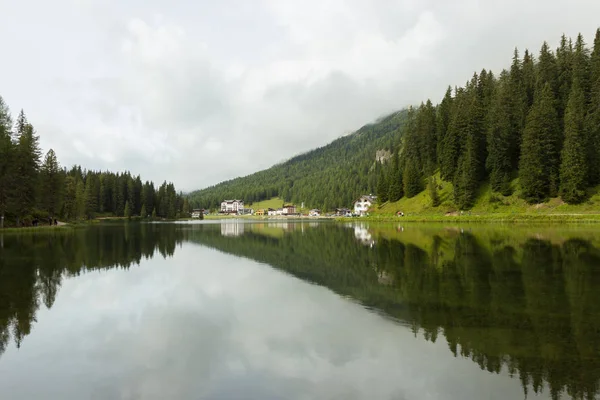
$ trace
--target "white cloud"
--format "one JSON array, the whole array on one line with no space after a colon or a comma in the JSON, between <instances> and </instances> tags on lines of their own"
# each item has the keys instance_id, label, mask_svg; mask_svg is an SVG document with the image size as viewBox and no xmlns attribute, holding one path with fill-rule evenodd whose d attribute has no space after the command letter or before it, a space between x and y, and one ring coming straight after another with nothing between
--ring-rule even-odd
<instances>
[{"instance_id":1,"label":"white cloud","mask_svg":"<svg viewBox=\"0 0 600 400\"><path fill-rule=\"evenodd\" d=\"M22 106L38 130L45 150L53 146L63 164L78 163L96 169L128 169L148 180L173 180L178 188L191 190L254 171L330 141L386 113L429 98L438 101L447 86L465 83L475 69L490 68L496 71L508 65L514 46L537 50L544 39L555 44L562 33L574 36L580 31L591 41L600 9L597 0L509 2L384 0L373 3L359 0L282 0L201 2L156 0L144 1L57 0L51 4L39 0L1 1L0 39L4 53L12 56L0 76L1 94L16 113ZM28 29L19 21L28 21Z\"/></svg>"}]
</instances>

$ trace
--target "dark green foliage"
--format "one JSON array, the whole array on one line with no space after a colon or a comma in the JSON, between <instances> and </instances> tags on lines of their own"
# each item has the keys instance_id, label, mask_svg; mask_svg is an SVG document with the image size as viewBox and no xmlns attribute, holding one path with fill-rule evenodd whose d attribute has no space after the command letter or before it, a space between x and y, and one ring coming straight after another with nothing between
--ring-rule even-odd
<instances>
[{"instance_id":1,"label":"dark green foliage","mask_svg":"<svg viewBox=\"0 0 600 400\"><path fill-rule=\"evenodd\" d=\"M512 90L512 84L509 80L508 72L504 71L501 75L498 83L496 92L489 115L490 123L488 130L488 156L486 162L486 166L489 173L492 190L508 196L511 192L510 185L511 175L515 169L513 158L513 154L517 152L519 147L519 139L516 133L519 129L510 122L520 122L520 116L513 116L516 118L511 118L514 110L514 99Z\"/></svg>"},{"instance_id":2,"label":"dark green foliage","mask_svg":"<svg viewBox=\"0 0 600 400\"><path fill-rule=\"evenodd\" d=\"M147 218L148 215L147 212L145 205L146 204L143 204L140 212L140 217L144 219Z\"/></svg>"},{"instance_id":3,"label":"dark green foliage","mask_svg":"<svg viewBox=\"0 0 600 400\"><path fill-rule=\"evenodd\" d=\"M571 88L573 73L573 49L571 40L569 39L563 34L561 38L560 47L556 50L556 54L558 73L558 115L563 116L567 105Z\"/></svg>"},{"instance_id":4,"label":"dark green foliage","mask_svg":"<svg viewBox=\"0 0 600 400\"><path fill-rule=\"evenodd\" d=\"M423 178L418 166L414 163L411 162L407 162L404 167L403 176L404 193L407 198L413 197L420 193L423 189L423 185L422 182Z\"/></svg>"},{"instance_id":5,"label":"dark green foliage","mask_svg":"<svg viewBox=\"0 0 600 400\"><path fill-rule=\"evenodd\" d=\"M541 48L538 62L536 66L536 92L541 92L547 84L551 90L554 101L554 106L557 107L558 103L557 99L559 82L558 77L558 71L556 58L546 42L544 42Z\"/></svg>"},{"instance_id":6,"label":"dark green foliage","mask_svg":"<svg viewBox=\"0 0 600 400\"><path fill-rule=\"evenodd\" d=\"M536 100L528 116L523 139L519 175L523 198L531 203L542 202L552 194L552 187L557 181L554 175L558 165L559 156L557 149L559 123L555 108L555 99L550 84L546 84L540 94L536 94Z\"/></svg>"},{"instance_id":7,"label":"dark green foliage","mask_svg":"<svg viewBox=\"0 0 600 400\"><path fill-rule=\"evenodd\" d=\"M131 205L130 205L129 201L126 201L125 205L125 209L124 214L125 218L130 219L131 219L132 213Z\"/></svg>"},{"instance_id":8,"label":"dark green foliage","mask_svg":"<svg viewBox=\"0 0 600 400\"><path fill-rule=\"evenodd\" d=\"M9 108L0 95L0 229L4 223L4 218L8 210L11 191L12 182L15 178L14 173L14 162L13 158L15 153L13 144L11 138L12 121Z\"/></svg>"},{"instance_id":9,"label":"dark green foliage","mask_svg":"<svg viewBox=\"0 0 600 400\"><path fill-rule=\"evenodd\" d=\"M382 166L380 169L379 177L377 183L377 188L376 193L378 197L378 202L381 204L387 202L389 197L388 198L389 192L389 187L387 177Z\"/></svg>"},{"instance_id":10,"label":"dark green foliage","mask_svg":"<svg viewBox=\"0 0 600 400\"><path fill-rule=\"evenodd\" d=\"M468 96L466 89L462 88L458 88L453 102L452 116L445 136L441 145L442 149L440 164L441 178L446 181L453 181L457 169L459 156L465 140L465 132L467 128L468 120L467 121Z\"/></svg>"},{"instance_id":11,"label":"dark green foliage","mask_svg":"<svg viewBox=\"0 0 600 400\"><path fill-rule=\"evenodd\" d=\"M523 127L525 124L525 120L528 113L531 107L533 106L535 90L536 81L535 64L533 57L528 50L525 50L523 58L522 69L523 89L525 93L525 112L523 118Z\"/></svg>"},{"instance_id":12,"label":"dark green foliage","mask_svg":"<svg viewBox=\"0 0 600 400\"><path fill-rule=\"evenodd\" d=\"M438 163L441 163L443 150L443 144L446 140L446 136L451 119L452 108L453 104L452 90L449 86L444 97L439 105L436 109L436 137L437 143L436 150Z\"/></svg>"},{"instance_id":13,"label":"dark green foliage","mask_svg":"<svg viewBox=\"0 0 600 400\"><path fill-rule=\"evenodd\" d=\"M588 161L590 185L597 185L600 181L600 28L596 34L593 51L591 55L590 70L590 82L591 80L589 103L585 123L585 129L588 146Z\"/></svg>"},{"instance_id":14,"label":"dark green foliage","mask_svg":"<svg viewBox=\"0 0 600 400\"><path fill-rule=\"evenodd\" d=\"M340 138L325 146L297 156L285 162L259 172L244 177L236 178L189 194L191 208L218 208L224 199L240 198L247 203L268 199L277 196L298 204L304 202L306 207L315 207L327 210L350 205L355 198L363 194L377 192L378 172L375 167L375 154L377 150L390 149L397 143L406 118L406 111L401 111L388 116L372 124L364 126L354 133Z\"/></svg>"},{"instance_id":15,"label":"dark green foliage","mask_svg":"<svg viewBox=\"0 0 600 400\"><path fill-rule=\"evenodd\" d=\"M43 209L48 212L49 216L53 217L59 214L63 197L63 188L62 184L63 178L63 174L60 168L54 151L51 148L46 155L43 163L41 167L40 182L40 204Z\"/></svg>"},{"instance_id":16,"label":"dark green foliage","mask_svg":"<svg viewBox=\"0 0 600 400\"><path fill-rule=\"evenodd\" d=\"M428 179L428 190L432 206L435 207L439 206L440 202L440 200L438 191L436 178L433 176L429 178Z\"/></svg>"},{"instance_id":17,"label":"dark green foliage","mask_svg":"<svg viewBox=\"0 0 600 400\"><path fill-rule=\"evenodd\" d=\"M35 207L38 194L38 178L40 163L41 151L39 145L39 138L35 133L33 126L27 122L24 112L22 110L17 121L16 138L16 153L13 159L16 170L15 179L10 183L13 189L12 196L12 209L17 217L17 225L20 218L31 216Z\"/></svg>"},{"instance_id":18,"label":"dark green foliage","mask_svg":"<svg viewBox=\"0 0 600 400\"><path fill-rule=\"evenodd\" d=\"M560 172L560 194L563 200L568 203L576 204L585 200L588 174L586 141L584 128L585 102L584 94L577 78L575 78L573 83L571 92L565 115L565 137L564 146L562 152L562 160Z\"/></svg>"},{"instance_id":19,"label":"dark green foliage","mask_svg":"<svg viewBox=\"0 0 600 400\"><path fill-rule=\"evenodd\" d=\"M426 175L432 174L435 170L437 166L437 146L436 123L436 111L431 101L427 100L426 104L421 104L416 114L416 125L415 127L417 135L421 143L420 147L422 163L422 167Z\"/></svg>"},{"instance_id":20,"label":"dark green foliage","mask_svg":"<svg viewBox=\"0 0 600 400\"><path fill-rule=\"evenodd\" d=\"M398 153L395 150L392 156L392 161L390 164L390 168L388 176L388 200L392 202L398 201L402 198L404 194L402 178L402 172L400 168L399 159Z\"/></svg>"}]
</instances>

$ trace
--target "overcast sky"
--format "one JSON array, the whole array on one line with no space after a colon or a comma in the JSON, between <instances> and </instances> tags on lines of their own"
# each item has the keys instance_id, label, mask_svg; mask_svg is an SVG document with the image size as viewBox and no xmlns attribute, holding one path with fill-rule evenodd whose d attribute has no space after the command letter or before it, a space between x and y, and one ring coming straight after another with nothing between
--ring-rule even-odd
<instances>
[{"instance_id":1,"label":"overcast sky","mask_svg":"<svg viewBox=\"0 0 600 400\"><path fill-rule=\"evenodd\" d=\"M0 93L16 115L22 107L40 134L43 151L54 148L62 165L80 164L89 169L129 170L155 182L173 181L178 189L193 190L265 168L294 155L322 145L382 115L430 97L437 103L448 85L463 84L475 70L507 68L514 47L533 49L536 54L544 39L555 48L562 33L573 36L582 31L589 44L600 21L600 0L506 0L500 1L448 0L225 0L217 1L195 0L0 0Z\"/></svg>"}]
</instances>

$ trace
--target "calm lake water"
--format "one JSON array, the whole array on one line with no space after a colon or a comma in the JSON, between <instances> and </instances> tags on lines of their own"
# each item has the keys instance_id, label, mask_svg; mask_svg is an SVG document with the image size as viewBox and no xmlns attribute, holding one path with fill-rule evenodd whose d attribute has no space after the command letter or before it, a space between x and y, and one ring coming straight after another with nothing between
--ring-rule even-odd
<instances>
[{"instance_id":1,"label":"calm lake water","mask_svg":"<svg viewBox=\"0 0 600 400\"><path fill-rule=\"evenodd\" d=\"M493 225L460 226L298 222L258 223L204 221L196 224L118 224L31 233L0 233L0 399L349 399L595 399L600 397L600 227Z\"/></svg>"}]
</instances>

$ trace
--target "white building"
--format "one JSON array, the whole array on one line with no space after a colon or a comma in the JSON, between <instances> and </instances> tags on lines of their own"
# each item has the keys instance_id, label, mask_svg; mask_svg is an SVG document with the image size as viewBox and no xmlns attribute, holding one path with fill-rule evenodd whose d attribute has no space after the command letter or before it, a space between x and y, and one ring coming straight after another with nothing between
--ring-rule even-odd
<instances>
[{"instance_id":1,"label":"white building","mask_svg":"<svg viewBox=\"0 0 600 400\"><path fill-rule=\"evenodd\" d=\"M267 215L270 216L276 216L277 214L277 210L270 208L267 211Z\"/></svg>"},{"instance_id":2,"label":"white building","mask_svg":"<svg viewBox=\"0 0 600 400\"><path fill-rule=\"evenodd\" d=\"M372 195L364 195L357 199L354 203L354 214L359 215L365 215L368 211L371 206L376 202L377 197Z\"/></svg>"},{"instance_id":3,"label":"white building","mask_svg":"<svg viewBox=\"0 0 600 400\"><path fill-rule=\"evenodd\" d=\"M221 204L221 212L226 213L238 213L239 210L243 210L244 208L244 202L241 200L224 200Z\"/></svg>"},{"instance_id":4,"label":"white building","mask_svg":"<svg viewBox=\"0 0 600 400\"><path fill-rule=\"evenodd\" d=\"M312 209L311 211L310 209L309 216L312 217L317 217L321 215L321 211L318 209Z\"/></svg>"}]
</instances>

